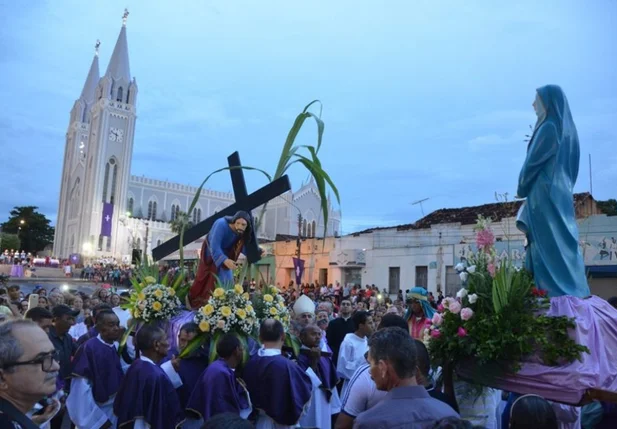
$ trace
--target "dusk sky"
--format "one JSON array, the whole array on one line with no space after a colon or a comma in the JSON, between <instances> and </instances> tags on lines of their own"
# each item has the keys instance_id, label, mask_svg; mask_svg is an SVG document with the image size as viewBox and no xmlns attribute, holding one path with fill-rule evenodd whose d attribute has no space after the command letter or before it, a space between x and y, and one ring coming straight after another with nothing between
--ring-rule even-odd
<instances>
[{"instance_id":1,"label":"dusk sky","mask_svg":"<svg viewBox=\"0 0 617 429\"><path fill-rule=\"evenodd\" d=\"M296 114L312 99L322 100L325 126L322 162L340 190L344 231L413 222L422 216L421 207L410 203L429 197L422 205L425 213L444 207L460 207L494 202L495 192L515 195L518 174L526 153L525 135L536 120L532 105L536 88L549 83L561 84L568 97L581 142L581 165L576 192L590 190L588 154L593 156L593 195L597 199L617 198L617 1L415 1L315 0L311 1L195 0L45 0L0 1L0 146L2 157L0 172L0 221L5 221L12 206L35 205L55 223L65 140L70 111L82 88L93 56L95 40L100 39L100 68L103 75L119 32L124 7L130 10L127 26L131 74L136 77L139 88L132 174L197 186L212 171L226 165L226 156L238 149L244 164L274 172L283 143ZM221 191L231 191L229 176L223 172L206 186ZM314 123L307 122L298 142L314 145L316 133ZM289 172L294 190L309 176L300 167ZM260 174L246 173L250 192L265 183Z\"/></svg>"}]
</instances>

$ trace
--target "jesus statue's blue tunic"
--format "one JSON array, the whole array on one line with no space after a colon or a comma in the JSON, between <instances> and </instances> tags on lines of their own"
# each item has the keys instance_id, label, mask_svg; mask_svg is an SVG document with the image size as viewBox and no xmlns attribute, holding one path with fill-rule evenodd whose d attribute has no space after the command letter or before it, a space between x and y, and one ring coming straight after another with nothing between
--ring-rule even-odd
<instances>
[{"instance_id":1,"label":"jesus statue's blue tunic","mask_svg":"<svg viewBox=\"0 0 617 429\"><path fill-rule=\"evenodd\" d=\"M550 297L568 295L579 297L590 296L590 290L586 279L584 262L579 247L579 237L573 202L573 188L577 179L580 157L578 136L565 95L559 86L549 85L537 90L547 115L536 127L528 147L527 156L519 177L517 195L526 200L520 210L517 221L517 227L526 234L528 242L526 268L533 272L536 284L539 288L547 290Z\"/></svg>"}]
</instances>

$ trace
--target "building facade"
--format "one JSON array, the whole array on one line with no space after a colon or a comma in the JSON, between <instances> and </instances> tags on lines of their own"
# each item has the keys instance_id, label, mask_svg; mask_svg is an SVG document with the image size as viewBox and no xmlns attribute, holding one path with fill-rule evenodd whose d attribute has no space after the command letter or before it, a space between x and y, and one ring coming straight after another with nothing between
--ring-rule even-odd
<instances>
[{"instance_id":1,"label":"building facade","mask_svg":"<svg viewBox=\"0 0 617 429\"><path fill-rule=\"evenodd\" d=\"M148 256L152 248L176 235L171 230L171 223L182 212L186 213L197 191L197 187L131 175L138 89L136 79L131 77L125 15L121 29L105 74L101 77L99 73L98 44L83 88L71 111L67 134L60 190L58 216L54 238L53 255L65 259L72 255L81 255L82 259L99 258L111 258L129 260L133 249L138 249ZM302 216L301 233L307 237L320 237L339 234L342 215L328 203L329 211L328 225L324 224L319 195L315 183L310 181L305 183L295 192L287 192L269 203L265 211L258 207L253 213L259 226L258 237L272 240L278 234L298 234L298 215ZM195 209L188 216L194 224L234 203L233 194L203 189ZM195 255L200 243L187 245L187 255Z\"/></svg>"}]
</instances>

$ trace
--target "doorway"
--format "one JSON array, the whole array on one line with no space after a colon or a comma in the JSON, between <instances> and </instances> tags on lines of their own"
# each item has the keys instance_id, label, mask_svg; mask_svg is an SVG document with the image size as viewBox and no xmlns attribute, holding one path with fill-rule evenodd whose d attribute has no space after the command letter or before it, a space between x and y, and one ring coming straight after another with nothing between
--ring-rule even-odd
<instances>
[{"instance_id":1,"label":"doorway","mask_svg":"<svg viewBox=\"0 0 617 429\"><path fill-rule=\"evenodd\" d=\"M389 267L389 276L388 287L390 295L397 295L400 289L400 267Z\"/></svg>"}]
</instances>

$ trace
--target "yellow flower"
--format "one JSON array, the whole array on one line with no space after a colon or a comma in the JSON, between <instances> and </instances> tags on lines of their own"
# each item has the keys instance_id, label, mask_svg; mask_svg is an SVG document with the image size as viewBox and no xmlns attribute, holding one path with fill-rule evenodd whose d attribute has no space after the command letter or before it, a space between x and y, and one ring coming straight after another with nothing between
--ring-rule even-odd
<instances>
[{"instance_id":1,"label":"yellow flower","mask_svg":"<svg viewBox=\"0 0 617 429\"><path fill-rule=\"evenodd\" d=\"M224 296L225 292L224 289L219 287L215 289L213 295L215 298L219 298L223 296Z\"/></svg>"},{"instance_id":2,"label":"yellow flower","mask_svg":"<svg viewBox=\"0 0 617 429\"><path fill-rule=\"evenodd\" d=\"M250 298L249 293L245 292L245 294L244 292L242 296L245 300L249 300Z\"/></svg>"},{"instance_id":3,"label":"yellow flower","mask_svg":"<svg viewBox=\"0 0 617 429\"><path fill-rule=\"evenodd\" d=\"M145 294L142 292L137 295L138 302L139 301L144 301L146 298Z\"/></svg>"},{"instance_id":4,"label":"yellow flower","mask_svg":"<svg viewBox=\"0 0 617 429\"><path fill-rule=\"evenodd\" d=\"M245 318L247 314L245 310L241 309L237 309L236 311L236 315L241 319L243 319Z\"/></svg>"},{"instance_id":5,"label":"yellow flower","mask_svg":"<svg viewBox=\"0 0 617 429\"><path fill-rule=\"evenodd\" d=\"M152 276L147 276L144 278L144 282L147 284L154 284L156 283L156 279Z\"/></svg>"},{"instance_id":6,"label":"yellow flower","mask_svg":"<svg viewBox=\"0 0 617 429\"><path fill-rule=\"evenodd\" d=\"M251 305L247 305L245 308L246 312L251 313L255 310L253 308Z\"/></svg>"},{"instance_id":7,"label":"yellow flower","mask_svg":"<svg viewBox=\"0 0 617 429\"><path fill-rule=\"evenodd\" d=\"M272 302L273 300L273 299L272 295L268 294L265 294L263 298L265 302Z\"/></svg>"},{"instance_id":8,"label":"yellow flower","mask_svg":"<svg viewBox=\"0 0 617 429\"><path fill-rule=\"evenodd\" d=\"M133 312L133 318L138 319L140 318L141 314L139 310L138 309L134 309Z\"/></svg>"},{"instance_id":9,"label":"yellow flower","mask_svg":"<svg viewBox=\"0 0 617 429\"><path fill-rule=\"evenodd\" d=\"M274 316L275 321L276 320L280 320L279 316Z\"/></svg>"},{"instance_id":10,"label":"yellow flower","mask_svg":"<svg viewBox=\"0 0 617 429\"><path fill-rule=\"evenodd\" d=\"M211 315L214 311L214 307L210 304L208 304L202 308L202 313L207 316Z\"/></svg>"},{"instance_id":11,"label":"yellow flower","mask_svg":"<svg viewBox=\"0 0 617 429\"><path fill-rule=\"evenodd\" d=\"M234 292L237 294L242 294L243 292L243 287L239 284L238 284L234 286Z\"/></svg>"},{"instance_id":12,"label":"yellow flower","mask_svg":"<svg viewBox=\"0 0 617 429\"><path fill-rule=\"evenodd\" d=\"M170 287L170 288L167 289L169 295L171 296L175 296L175 291L174 289Z\"/></svg>"},{"instance_id":13,"label":"yellow flower","mask_svg":"<svg viewBox=\"0 0 617 429\"><path fill-rule=\"evenodd\" d=\"M278 313L277 309L275 307L271 307L269 312L270 312L271 315L277 315Z\"/></svg>"},{"instance_id":14,"label":"yellow flower","mask_svg":"<svg viewBox=\"0 0 617 429\"><path fill-rule=\"evenodd\" d=\"M227 306L223 306L222 308L221 306L221 314L225 317L229 317L232 313L231 308Z\"/></svg>"},{"instance_id":15,"label":"yellow flower","mask_svg":"<svg viewBox=\"0 0 617 429\"><path fill-rule=\"evenodd\" d=\"M162 304L160 302L156 301L152 304L152 306L153 310L158 312L159 311L162 309Z\"/></svg>"},{"instance_id":16,"label":"yellow flower","mask_svg":"<svg viewBox=\"0 0 617 429\"><path fill-rule=\"evenodd\" d=\"M203 332L209 332L210 330L210 324L206 321L205 320L199 323L199 329Z\"/></svg>"},{"instance_id":17,"label":"yellow flower","mask_svg":"<svg viewBox=\"0 0 617 429\"><path fill-rule=\"evenodd\" d=\"M156 291L155 289L154 296L157 298L161 298L163 297L163 293L162 290L158 289Z\"/></svg>"}]
</instances>

